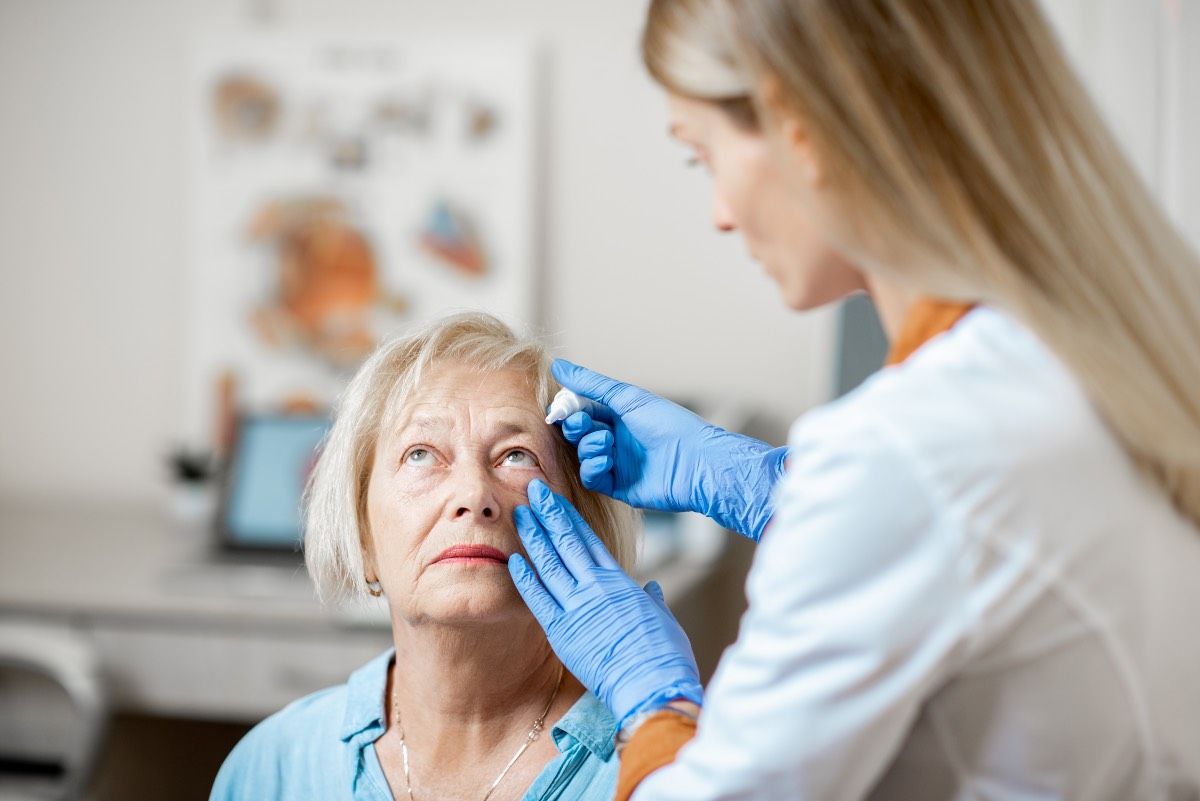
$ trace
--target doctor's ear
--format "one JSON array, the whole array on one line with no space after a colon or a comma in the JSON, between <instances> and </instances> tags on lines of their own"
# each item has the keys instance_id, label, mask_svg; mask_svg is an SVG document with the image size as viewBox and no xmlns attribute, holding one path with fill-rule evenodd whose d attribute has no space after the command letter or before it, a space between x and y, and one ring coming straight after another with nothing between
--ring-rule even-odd
<instances>
[{"instance_id":1,"label":"doctor's ear","mask_svg":"<svg viewBox=\"0 0 1200 801\"><path fill-rule=\"evenodd\" d=\"M807 122L796 108L785 99L780 82L773 76L769 75L763 78L759 91L766 112L763 127L775 144L779 154L785 158L789 171L798 176L813 189L824 184L825 174L819 153L811 136Z\"/></svg>"}]
</instances>

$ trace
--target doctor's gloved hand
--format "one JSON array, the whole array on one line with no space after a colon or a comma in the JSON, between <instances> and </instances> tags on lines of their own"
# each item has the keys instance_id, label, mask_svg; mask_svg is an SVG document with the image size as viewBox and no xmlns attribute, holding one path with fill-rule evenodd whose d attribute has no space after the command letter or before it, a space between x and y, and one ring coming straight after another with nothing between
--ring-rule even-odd
<instances>
[{"instance_id":1,"label":"doctor's gloved hand","mask_svg":"<svg viewBox=\"0 0 1200 801\"><path fill-rule=\"evenodd\" d=\"M589 411L576 412L561 423L563 435L577 447L583 485L639 508L673 512L690 511L703 514L723 526L757 542L771 516L772 486L783 475L787 449L721 429L678 405L635 386L620 382L558 358L551 367L560 384L592 402Z\"/></svg>"},{"instance_id":2,"label":"doctor's gloved hand","mask_svg":"<svg viewBox=\"0 0 1200 801\"><path fill-rule=\"evenodd\" d=\"M653 582L643 589L625 573L572 505L537 479L528 488L530 506L519 506L513 511L517 529L533 567L518 553L509 557L509 569L517 589L546 633L551 646L568 670L594 693L611 711L620 725L639 712L655 709L679 698L701 704L702 690L696 665L687 637L666 606L659 588Z\"/></svg>"}]
</instances>

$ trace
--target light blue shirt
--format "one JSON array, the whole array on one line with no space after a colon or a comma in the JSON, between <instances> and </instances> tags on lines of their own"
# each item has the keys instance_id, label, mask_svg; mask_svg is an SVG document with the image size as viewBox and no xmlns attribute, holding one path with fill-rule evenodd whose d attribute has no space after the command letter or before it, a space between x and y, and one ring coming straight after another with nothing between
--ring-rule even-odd
<instances>
[{"instance_id":1,"label":"light blue shirt","mask_svg":"<svg viewBox=\"0 0 1200 801\"><path fill-rule=\"evenodd\" d=\"M209 801L333 800L394 801L373 745L385 731L384 693L393 651L389 650L353 673L346 684L322 690L298 700L256 725L229 754L216 779ZM608 801L614 790L618 766L613 741L617 726L609 711L590 693L585 692L549 732L559 752L538 775L523 797L523 801Z\"/></svg>"}]
</instances>

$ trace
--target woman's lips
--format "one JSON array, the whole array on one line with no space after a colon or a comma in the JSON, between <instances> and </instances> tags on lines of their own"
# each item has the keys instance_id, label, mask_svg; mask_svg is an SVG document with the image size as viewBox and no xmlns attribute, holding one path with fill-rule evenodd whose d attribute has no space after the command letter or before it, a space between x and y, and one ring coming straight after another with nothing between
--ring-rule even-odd
<instances>
[{"instance_id":1,"label":"woman's lips","mask_svg":"<svg viewBox=\"0 0 1200 801\"><path fill-rule=\"evenodd\" d=\"M494 563L507 564L507 555L494 547L483 545L470 545L463 544L452 546L443 551L432 562L436 563L451 561L462 563L467 562Z\"/></svg>"}]
</instances>

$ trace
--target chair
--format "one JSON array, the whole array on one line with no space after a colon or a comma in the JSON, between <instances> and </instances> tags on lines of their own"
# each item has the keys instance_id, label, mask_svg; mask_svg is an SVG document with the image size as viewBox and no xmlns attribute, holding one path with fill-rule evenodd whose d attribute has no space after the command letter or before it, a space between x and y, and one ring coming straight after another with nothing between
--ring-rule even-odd
<instances>
[{"instance_id":1,"label":"chair","mask_svg":"<svg viewBox=\"0 0 1200 801\"><path fill-rule=\"evenodd\" d=\"M83 638L65 626L28 621L0 620L0 801L32 799L58 799L62 801L78 801L87 790L107 726L109 705L95 652Z\"/></svg>"}]
</instances>

